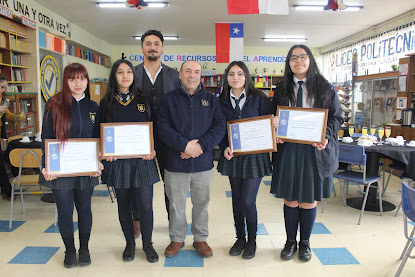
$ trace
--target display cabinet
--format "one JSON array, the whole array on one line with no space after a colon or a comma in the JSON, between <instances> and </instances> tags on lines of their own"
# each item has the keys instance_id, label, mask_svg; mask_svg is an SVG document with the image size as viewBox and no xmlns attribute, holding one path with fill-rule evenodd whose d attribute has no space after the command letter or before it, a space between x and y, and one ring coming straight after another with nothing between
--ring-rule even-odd
<instances>
[{"instance_id":1,"label":"display cabinet","mask_svg":"<svg viewBox=\"0 0 415 277\"><path fill-rule=\"evenodd\" d=\"M36 31L17 22L0 16L0 73L6 76L9 81L6 96L10 101L9 111L21 116L21 122L6 122L6 132L8 137L21 134L34 135L38 132L37 111L37 100L38 90L36 86L37 80L36 40Z\"/></svg>"},{"instance_id":2,"label":"display cabinet","mask_svg":"<svg viewBox=\"0 0 415 277\"><path fill-rule=\"evenodd\" d=\"M34 136L38 132L37 115L37 93L8 93L6 98L10 100L9 111L17 115L20 115L20 121L12 122L6 121L6 133L8 137L17 135L21 135Z\"/></svg>"},{"instance_id":3,"label":"display cabinet","mask_svg":"<svg viewBox=\"0 0 415 277\"><path fill-rule=\"evenodd\" d=\"M398 72L389 72L385 73L356 77L356 82L353 90L352 105L352 123L355 124L355 128L359 129L363 126L367 127L384 125L386 123L391 123L397 121L397 113L401 113L396 108L396 103L398 87Z\"/></svg>"}]
</instances>

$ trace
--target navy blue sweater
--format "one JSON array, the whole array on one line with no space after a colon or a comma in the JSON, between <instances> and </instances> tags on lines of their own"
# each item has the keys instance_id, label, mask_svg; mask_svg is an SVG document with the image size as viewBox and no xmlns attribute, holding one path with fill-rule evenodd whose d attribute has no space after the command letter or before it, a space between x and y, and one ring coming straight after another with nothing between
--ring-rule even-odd
<instances>
[{"instance_id":1,"label":"navy blue sweater","mask_svg":"<svg viewBox=\"0 0 415 277\"><path fill-rule=\"evenodd\" d=\"M114 100L115 102L112 112L112 122L144 122L149 121L149 117L146 105L141 101L134 98L130 100L132 101L126 103L126 105L121 104L118 100ZM101 123L107 123L101 109L100 112L100 117ZM102 100L101 103L102 106Z\"/></svg>"},{"instance_id":2,"label":"navy blue sweater","mask_svg":"<svg viewBox=\"0 0 415 277\"><path fill-rule=\"evenodd\" d=\"M250 94L246 100L241 110L240 119L238 114L233 107L230 100L229 96L224 99L220 99L220 104L226 119L226 121L255 117L272 114L272 108L271 103L267 99L256 94ZM229 146L228 136L227 131L224 137L219 145L222 151Z\"/></svg>"},{"instance_id":3,"label":"navy blue sweater","mask_svg":"<svg viewBox=\"0 0 415 277\"><path fill-rule=\"evenodd\" d=\"M166 170L174 172L184 172L189 173L206 171L213 168L214 147L221 141L225 133L226 126L226 122L217 97L201 88L192 96L182 88L178 88L164 96L160 104L157 120L157 130L160 138L168 147L166 155ZM180 153L184 152L188 142L197 138L204 153L197 158L181 159Z\"/></svg>"},{"instance_id":4,"label":"navy blue sweater","mask_svg":"<svg viewBox=\"0 0 415 277\"><path fill-rule=\"evenodd\" d=\"M86 97L78 102L72 97L71 115L71 119L70 134L69 138L99 138L99 121L98 114L99 108L96 102L93 101ZM53 110L45 111L43 118L42 133L42 150L45 154L45 150L44 139L56 139L56 134L55 130L53 126ZM42 159L42 164L44 167L44 156Z\"/></svg>"}]
</instances>

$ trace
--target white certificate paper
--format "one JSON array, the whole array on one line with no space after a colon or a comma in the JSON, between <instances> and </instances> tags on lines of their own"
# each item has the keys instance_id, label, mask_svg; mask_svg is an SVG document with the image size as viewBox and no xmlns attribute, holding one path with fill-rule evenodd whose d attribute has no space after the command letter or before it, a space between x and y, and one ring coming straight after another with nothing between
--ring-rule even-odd
<instances>
[{"instance_id":1,"label":"white certificate paper","mask_svg":"<svg viewBox=\"0 0 415 277\"><path fill-rule=\"evenodd\" d=\"M275 130L273 127L271 121L274 115L266 115L257 117L228 121L228 135L229 145L234 155L239 155L263 153L273 152L277 152Z\"/></svg>"},{"instance_id":2,"label":"white certificate paper","mask_svg":"<svg viewBox=\"0 0 415 277\"><path fill-rule=\"evenodd\" d=\"M51 174L55 174L59 176L88 176L95 172L99 172L98 165L98 155L97 151L98 139L94 140L82 141L73 141L69 140L64 143L57 141L47 141L46 147L48 152L47 159L47 169Z\"/></svg>"},{"instance_id":3,"label":"white certificate paper","mask_svg":"<svg viewBox=\"0 0 415 277\"><path fill-rule=\"evenodd\" d=\"M152 154L153 150L152 123L150 121L143 124L137 123L130 123L120 124L122 123L113 124L109 123L101 124L101 136L103 152L103 157L113 156L123 158L129 158L140 157Z\"/></svg>"},{"instance_id":4,"label":"white certificate paper","mask_svg":"<svg viewBox=\"0 0 415 277\"><path fill-rule=\"evenodd\" d=\"M316 143L320 143L324 140L327 123L327 110L323 109L314 109L286 107L278 108L279 123L277 133L277 137L283 140L309 144Z\"/></svg>"},{"instance_id":5,"label":"white certificate paper","mask_svg":"<svg viewBox=\"0 0 415 277\"><path fill-rule=\"evenodd\" d=\"M241 123L237 123L239 129L239 133L235 132L234 129L235 124L231 124L231 129L233 133L232 137L239 136L240 140L240 144L232 144L232 152L244 151L256 151L264 149L269 149L273 148L273 141L269 139L272 135L272 131L270 127L270 123L269 119L260 120L252 121Z\"/></svg>"}]
</instances>

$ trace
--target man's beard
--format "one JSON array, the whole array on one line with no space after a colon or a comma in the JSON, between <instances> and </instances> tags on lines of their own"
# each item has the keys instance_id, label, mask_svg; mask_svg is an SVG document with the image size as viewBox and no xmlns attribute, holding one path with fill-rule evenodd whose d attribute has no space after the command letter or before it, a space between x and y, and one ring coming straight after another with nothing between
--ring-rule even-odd
<instances>
[{"instance_id":1,"label":"man's beard","mask_svg":"<svg viewBox=\"0 0 415 277\"><path fill-rule=\"evenodd\" d=\"M149 61L156 61L161 57L159 56L154 56L148 55L147 58Z\"/></svg>"}]
</instances>

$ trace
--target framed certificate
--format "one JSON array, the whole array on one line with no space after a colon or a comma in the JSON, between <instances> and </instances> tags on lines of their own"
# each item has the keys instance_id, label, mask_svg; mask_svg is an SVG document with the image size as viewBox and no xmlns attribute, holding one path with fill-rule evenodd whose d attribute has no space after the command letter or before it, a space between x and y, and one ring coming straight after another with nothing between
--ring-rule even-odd
<instances>
[{"instance_id":1,"label":"framed certificate","mask_svg":"<svg viewBox=\"0 0 415 277\"><path fill-rule=\"evenodd\" d=\"M60 177L79 176L91 176L99 171L99 138L85 138L81 139L69 139L64 142L54 139L45 139L45 164L46 172Z\"/></svg>"},{"instance_id":2,"label":"framed certificate","mask_svg":"<svg viewBox=\"0 0 415 277\"><path fill-rule=\"evenodd\" d=\"M279 121L276 137L281 139L284 141L305 144L324 143L326 135L327 122L328 116L328 109L306 108L282 106L277 106L277 114Z\"/></svg>"},{"instance_id":3,"label":"framed certificate","mask_svg":"<svg viewBox=\"0 0 415 277\"><path fill-rule=\"evenodd\" d=\"M259 153L276 152L277 150L276 143L275 130L272 125L271 119L273 118L273 115L266 115L264 116L256 117L238 120L228 121L227 125L229 145L234 155L255 154Z\"/></svg>"},{"instance_id":4,"label":"framed certificate","mask_svg":"<svg viewBox=\"0 0 415 277\"><path fill-rule=\"evenodd\" d=\"M155 156L153 134L153 122L124 122L122 123L101 123L100 129L101 133L101 152L102 160L110 156L123 159L136 158L140 158L151 154Z\"/></svg>"}]
</instances>

